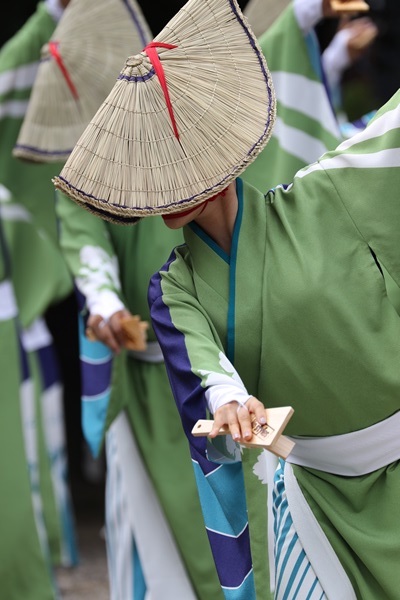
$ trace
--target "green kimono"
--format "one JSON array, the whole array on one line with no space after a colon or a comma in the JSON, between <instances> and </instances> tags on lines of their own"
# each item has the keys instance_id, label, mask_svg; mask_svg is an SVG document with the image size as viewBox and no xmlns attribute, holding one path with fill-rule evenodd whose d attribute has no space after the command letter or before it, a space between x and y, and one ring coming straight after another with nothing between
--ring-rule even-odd
<instances>
[{"instance_id":1,"label":"green kimono","mask_svg":"<svg viewBox=\"0 0 400 600\"><path fill-rule=\"evenodd\" d=\"M20 323L24 329L28 329L42 319L47 309L70 295L73 289L72 280L58 244L54 201L55 195L51 179L61 168L60 164L45 165L29 164L13 157L12 152L23 121L39 63L42 46L48 41L56 25L43 2L39 2L36 11L25 24L0 50L0 206L5 238L10 257L10 274L18 308ZM36 429L38 454L28 458L36 463L32 472L37 468L40 472L39 484L33 483L33 495L40 489L46 527L54 563L68 565L75 563L75 548L69 557L63 546L67 536L74 534L63 513L64 508L70 513L69 501L65 499L65 507L61 509L59 493L62 487L67 494L65 472L57 482L52 478L50 450L47 446L44 424L45 417L39 404L46 401L45 379L47 375L40 372L44 366L40 352L37 346L30 354L32 377L35 382L37 403L36 417L38 425ZM23 421L29 425L29 419L22 414ZM58 393L62 397L62 387Z\"/></svg>"},{"instance_id":2,"label":"green kimono","mask_svg":"<svg viewBox=\"0 0 400 600\"><path fill-rule=\"evenodd\" d=\"M150 363L123 352L113 358L110 402L107 408L105 430L112 424L116 416L123 410L127 412L134 437L146 470L153 484L198 599L215 600L222 598L204 527L186 439L183 433L163 362ZM112 297L120 299L120 305L114 300L115 310L124 306L143 320L150 322L147 293L150 276L163 262L174 246L183 242L182 233L167 231L160 217L142 221L135 226L112 225L85 211L60 193L57 211L61 221L60 238L62 247L79 291L87 298L89 311L96 315L98 301L107 304ZM148 332L148 343L156 341L151 326Z\"/></svg>"},{"instance_id":3,"label":"green kimono","mask_svg":"<svg viewBox=\"0 0 400 600\"><path fill-rule=\"evenodd\" d=\"M33 401L33 385L29 372L27 358L21 343L17 308L11 281L6 275L5 247L2 243L2 232L0 219L0 367L2 392L0 406L1 415L0 450L2 492L0 498L1 530L0 557L0 569L1 595L8 600L54 600L56 596L47 560L39 536L32 499L29 474L27 466L24 436L21 423L21 401Z\"/></svg>"},{"instance_id":4,"label":"green kimono","mask_svg":"<svg viewBox=\"0 0 400 600\"><path fill-rule=\"evenodd\" d=\"M278 186L265 195L238 179L237 185L239 202L230 255L226 255L196 224L184 227L186 245L175 250L162 270L152 278L149 295L152 322L164 354L175 397L192 450L204 472L212 470L204 440L191 436L191 430L198 418L206 418L207 398L223 387L233 400L237 389L256 396L269 407L293 405L295 413L286 430L296 441L369 431L373 464L381 465L358 475L358 465L350 447L346 458L354 469L352 476L344 476L323 468L293 465L293 473L307 504L351 584L352 592L346 598L397 600L400 581L398 568L399 544L400 491L398 434L385 430L387 437L375 439L370 426L387 423L400 410L400 317L388 295L382 265L391 278L391 285L400 288L400 204L397 190L400 170L400 91L381 110L364 131L297 173L291 186ZM246 479L252 558L258 598L264 598L266 580L256 579L261 563L266 561L262 515L251 508L265 497L265 487L258 480L256 463ZM223 559L218 554L223 542L215 545L216 566L223 572ZM239 480L230 489L237 489L239 503L241 486ZM375 457L382 446L384 458ZM333 590L325 590L328 597L335 597ZM232 569L226 580L235 576Z\"/></svg>"}]
</instances>

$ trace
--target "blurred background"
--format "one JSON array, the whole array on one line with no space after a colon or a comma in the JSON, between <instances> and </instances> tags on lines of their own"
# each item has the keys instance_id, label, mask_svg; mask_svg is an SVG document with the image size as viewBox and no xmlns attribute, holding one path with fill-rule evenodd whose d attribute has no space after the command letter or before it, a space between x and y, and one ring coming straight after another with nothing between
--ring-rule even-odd
<instances>
[{"instance_id":1,"label":"blurred background","mask_svg":"<svg viewBox=\"0 0 400 600\"><path fill-rule=\"evenodd\" d=\"M345 72L342 83L343 107L350 121L357 119L372 110L378 108L387 101L400 86L400 0L366 0L370 7L369 16L378 27L379 34L363 58ZM317 26L317 33L323 50L329 43L337 28L337 21L330 19L322 22Z\"/></svg>"},{"instance_id":2,"label":"blurred background","mask_svg":"<svg viewBox=\"0 0 400 600\"><path fill-rule=\"evenodd\" d=\"M400 86L400 0L366 0L370 6L370 16L379 28L379 34L366 56L354 66L345 73L343 84L343 105L351 121L383 104ZM156 35L185 2L181 0L167 0L156 4L148 0L139 0L144 15L152 30ZM2 21L0 33L0 46L17 31L34 11L38 0L21 0L7 5L8 18ZM318 25L317 32L323 48L328 44L336 30L337 24L334 20L327 20ZM250 0L240 0L239 4L243 10Z\"/></svg>"}]
</instances>

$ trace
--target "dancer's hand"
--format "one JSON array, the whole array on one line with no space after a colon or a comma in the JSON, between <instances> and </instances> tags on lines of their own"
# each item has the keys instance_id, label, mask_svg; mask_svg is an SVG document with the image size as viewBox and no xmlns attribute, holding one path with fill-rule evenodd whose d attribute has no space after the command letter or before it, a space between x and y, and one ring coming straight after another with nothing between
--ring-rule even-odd
<instances>
[{"instance_id":1,"label":"dancer's hand","mask_svg":"<svg viewBox=\"0 0 400 600\"><path fill-rule=\"evenodd\" d=\"M89 336L92 335L92 339L97 339L109 347L114 353L119 354L121 350L126 344L126 336L121 325L121 320L126 318L132 316L127 309L117 311L108 319L104 319L101 315L95 314L90 316L87 323Z\"/></svg>"},{"instance_id":2,"label":"dancer's hand","mask_svg":"<svg viewBox=\"0 0 400 600\"><path fill-rule=\"evenodd\" d=\"M261 425L266 424L265 405L253 396L248 399L246 403L242 404L234 400L220 407L214 414L214 423L213 428L210 434L210 438L216 437L221 427L225 425L229 426L230 433L235 441L240 442L240 441L249 442L253 436L251 420L253 414Z\"/></svg>"}]
</instances>

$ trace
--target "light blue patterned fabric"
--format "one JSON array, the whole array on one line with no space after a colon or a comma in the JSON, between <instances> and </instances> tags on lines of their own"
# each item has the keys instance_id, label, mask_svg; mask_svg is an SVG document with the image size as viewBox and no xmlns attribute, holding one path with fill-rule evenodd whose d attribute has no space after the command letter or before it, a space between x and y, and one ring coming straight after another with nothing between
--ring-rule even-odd
<instances>
[{"instance_id":1,"label":"light blue patterned fabric","mask_svg":"<svg viewBox=\"0 0 400 600\"><path fill-rule=\"evenodd\" d=\"M280 460L274 479L273 502L274 525L275 543L275 562L276 568L275 577L276 583L275 600L325 600L326 596L300 542L293 523L287 500L284 481L283 462Z\"/></svg>"}]
</instances>

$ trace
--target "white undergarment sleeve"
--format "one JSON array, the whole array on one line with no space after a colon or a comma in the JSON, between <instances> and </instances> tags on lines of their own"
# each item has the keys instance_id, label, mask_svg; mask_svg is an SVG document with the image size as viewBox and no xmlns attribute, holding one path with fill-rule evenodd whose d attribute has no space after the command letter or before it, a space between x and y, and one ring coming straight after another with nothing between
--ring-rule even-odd
<instances>
[{"instance_id":1,"label":"white undergarment sleeve","mask_svg":"<svg viewBox=\"0 0 400 600\"><path fill-rule=\"evenodd\" d=\"M51 345L53 340L50 332L47 326L46 321L42 318L38 318L28 327L22 330L22 344L26 352L32 352Z\"/></svg>"},{"instance_id":2,"label":"white undergarment sleeve","mask_svg":"<svg viewBox=\"0 0 400 600\"><path fill-rule=\"evenodd\" d=\"M307 35L311 30L323 17L322 10L322 0L294 0L293 5L295 16L299 26L304 35Z\"/></svg>"},{"instance_id":3,"label":"white undergarment sleeve","mask_svg":"<svg viewBox=\"0 0 400 600\"><path fill-rule=\"evenodd\" d=\"M58 23L62 16L64 11L64 7L61 5L60 0L45 0L45 3L47 10L54 20Z\"/></svg>"},{"instance_id":4,"label":"white undergarment sleeve","mask_svg":"<svg viewBox=\"0 0 400 600\"><path fill-rule=\"evenodd\" d=\"M343 29L336 34L322 55L322 63L330 89L334 90L340 82L342 77L343 71L350 66L351 62L347 46L349 38L351 37L351 31L348 29Z\"/></svg>"},{"instance_id":5,"label":"white undergarment sleeve","mask_svg":"<svg viewBox=\"0 0 400 600\"><path fill-rule=\"evenodd\" d=\"M241 382L232 380L232 384L218 384L208 387L205 394L208 407L211 414L215 414L216 410L222 406L232 401L236 401L240 404L245 404L247 400L251 397L244 386Z\"/></svg>"},{"instance_id":6,"label":"white undergarment sleeve","mask_svg":"<svg viewBox=\"0 0 400 600\"><path fill-rule=\"evenodd\" d=\"M6 280L0 283L0 321L8 320L17 317L18 311L14 290L10 281Z\"/></svg>"},{"instance_id":7,"label":"white undergarment sleeve","mask_svg":"<svg viewBox=\"0 0 400 600\"><path fill-rule=\"evenodd\" d=\"M103 290L92 297L86 295L87 306L90 313L102 316L105 320L109 319L115 312L125 309L124 305L116 293L110 290Z\"/></svg>"}]
</instances>

